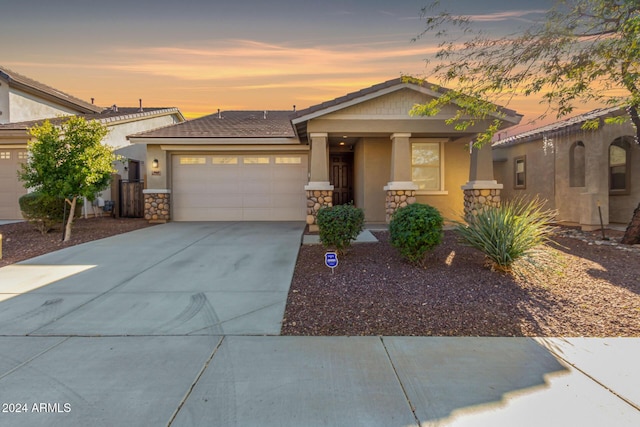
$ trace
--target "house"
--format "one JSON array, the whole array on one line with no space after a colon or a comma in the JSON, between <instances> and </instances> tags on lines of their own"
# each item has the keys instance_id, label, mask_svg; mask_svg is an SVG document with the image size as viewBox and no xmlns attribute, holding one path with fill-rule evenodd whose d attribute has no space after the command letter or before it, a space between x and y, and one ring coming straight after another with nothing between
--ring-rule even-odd
<instances>
[{"instance_id":1,"label":"house","mask_svg":"<svg viewBox=\"0 0 640 427\"><path fill-rule=\"evenodd\" d=\"M81 100L0 66L0 219L18 219L22 218L18 203L19 197L27 192L17 176L20 164L26 160L26 151L29 138L28 129L46 120L59 123L64 116L77 115L84 117L88 120L97 120L107 126L110 132L103 142L112 147L116 153L128 158L127 163L115 163L116 168L121 176L132 179L141 179L147 150L142 146L132 146L126 138L127 135L181 122L185 120L178 108L143 108L141 102L138 107L128 108L113 106L106 109Z\"/></svg>"},{"instance_id":2,"label":"house","mask_svg":"<svg viewBox=\"0 0 640 427\"><path fill-rule=\"evenodd\" d=\"M455 113L455 105L432 117L411 117L408 112L417 103L423 103L443 94L428 84L398 78L298 111L224 111L180 124L130 136L130 142L147 146L147 185L145 200L146 218L153 221L256 220L304 220L314 228L317 211L323 206L352 202L364 210L367 223L385 222L397 208L416 201L433 205L449 218L460 216L467 205L472 206L482 194L499 196L500 186L493 179L490 147L470 153L469 144L487 124L478 120L473 127L463 131L455 130L444 122ZM502 110L505 127L517 124L521 117L511 110Z\"/></svg>"},{"instance_id":3,"label":"house","mask_svg":"<svg viewBox=\"0 0 640 427\"><path fill-rule=\"evenodd\" d=\"M605 124L604 118L626 115L625 109L608 108L595 110L572 118L547 125L494 143L493 147L494 169L497 181L503 184L503 197L512 198L523 195L529 197L536 195L547 201L547 208L558 210L558 221L577 224L586 230L600 229L600 213L604 226L613 223L628 224L640 200L640 148L635 142L636 131L630 120L622 124ZM583 130L582 125L589 120L599 120L600 124L597 130Z\"/></svg>"}]
</instances>

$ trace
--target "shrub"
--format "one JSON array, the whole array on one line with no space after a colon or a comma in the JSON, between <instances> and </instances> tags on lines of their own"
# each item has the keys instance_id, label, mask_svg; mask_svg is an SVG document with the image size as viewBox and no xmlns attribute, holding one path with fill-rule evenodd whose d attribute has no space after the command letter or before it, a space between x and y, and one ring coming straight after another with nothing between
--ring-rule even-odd
<instances>
[{"instance_id":1,"label":"shrub","mask_svg":"<svg viewBox=\"0 0 640 427\"><path fill-rule=\"evenodd\" d=\"M494 269L506 272L512 272L516 262L523 263L536 269L544 267L536 261L541 253L541 245L549 241L549 236L553 229L551 225L556 212L543 209L545 203L536 197L528 202L520 198L505 202L500 207L487 209L475 216L467 223L459 223L455 230L467 244L483 252L487 257Z\"/></svg>"},{"instance_id":2,"label":"shrub","mask_svg":"<svg viewBox=\"0 0 640 427\"><path fill-rule=\"evenodd\" d=\"M339 252L350 246L352 240L355 240L363 229L364 223L364 210L349 204L321 208L318 212L317 217L317 222L319 229L319 235L321 243L326 247L330 247L334 248Z\"/></svg>"},{"instance_id":3,"label":"shrub","mask_svg":"<svg viewBox=\"0 0 640 427\"><path fill-rule=\"evenodd\" d=\"M438 210L430 205L415 203L399 209L394 214L389 225L391 244L399 250L401 255L410 262L414 264L422 264L426 253L436 247L442 241L442 233L443 219Z\"/></svg>"},{"instance_id":4,"label":"shrub","mask_svg":"<svg viewBox=\"0 0 640 427\"><path fill-rule=\"evenodd\" d=\"M39 192L31 192L20 197L19 202L20 208L25 219L36 227L42 234L46 234L58 224L62 224L65 211L65 199L50 196ZM76 207L75 216L79 215L82 203L78 203ZM66 210L67 217L69 214L69 209L67 205Z\"/></svg>"}]
</instances>

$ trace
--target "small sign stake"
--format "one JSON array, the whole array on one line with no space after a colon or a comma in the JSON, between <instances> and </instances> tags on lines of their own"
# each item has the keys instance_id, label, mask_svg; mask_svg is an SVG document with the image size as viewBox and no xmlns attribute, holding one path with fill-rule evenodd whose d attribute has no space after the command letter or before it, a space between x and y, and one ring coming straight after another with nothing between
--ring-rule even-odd
<instances>
[{"instance_id":1,"label":"small sign stake","mask_svg":"<svg viewBox=\"0 0 640 427\"><path fill-rule=\"evenodd\" d=\"M335 252L330 251L325 253L325 265L330 268L331 268L332 272L332 274L334 274L334 270L338 263L337 253Z\"/></svg>"}]
</instances>

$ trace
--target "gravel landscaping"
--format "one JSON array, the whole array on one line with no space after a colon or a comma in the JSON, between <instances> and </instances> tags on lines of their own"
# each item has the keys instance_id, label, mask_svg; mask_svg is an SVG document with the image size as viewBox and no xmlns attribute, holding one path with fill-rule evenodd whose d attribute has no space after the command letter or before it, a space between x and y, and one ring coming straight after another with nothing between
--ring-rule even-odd
<instances>
[{"instance_id":1,"label":"gravel landscaping","mask_svg":"<svg viewBox=\"0 0 640 427\"><path fill-rule=\"evenodd\" d=\"M425 268L415 267L404 262L388 241L388 232L374 232L380 242L354 244L348 253L340 259L334 274L324 264L325 249L320 245L304 245L300 251L286 309L282 335L398 335L455 336L640 336L640 249L616 244L622 233L608 231L612 241L598 242L599 233L583 233L564 228L555 238L558 265L552 271L527 280L488 270L482 253L460 244L454 232L447 231L442 244L428 256Z\"/></svg>"}]
</instances>

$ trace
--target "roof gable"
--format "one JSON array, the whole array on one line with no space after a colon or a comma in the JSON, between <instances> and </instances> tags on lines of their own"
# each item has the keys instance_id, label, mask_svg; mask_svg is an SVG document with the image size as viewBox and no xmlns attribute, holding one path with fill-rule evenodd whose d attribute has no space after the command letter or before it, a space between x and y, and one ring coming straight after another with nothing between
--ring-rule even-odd
<instances>
[{"instance_id":1,"label":"roof gable","mask_svg":"<svg viewBox=\"0 0 640 427\"><path fill-rule=\"evenodd\" d=\"M15 72L0 66L0 77L8 82L9 86L17 89L58 103L65 106L70 107L76 110L80 113L99 113L102 108L65 93Z\"/></svg>"}]
</instances>

